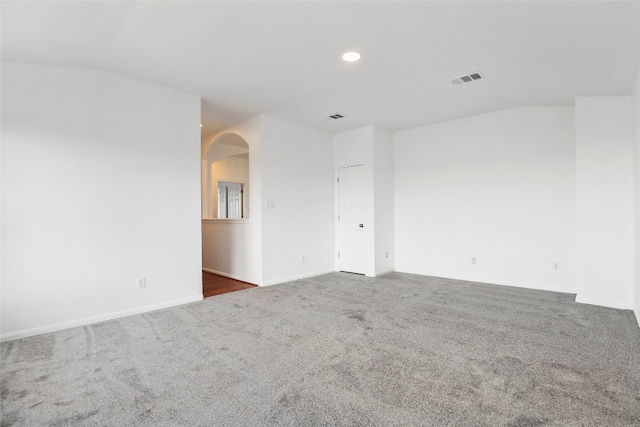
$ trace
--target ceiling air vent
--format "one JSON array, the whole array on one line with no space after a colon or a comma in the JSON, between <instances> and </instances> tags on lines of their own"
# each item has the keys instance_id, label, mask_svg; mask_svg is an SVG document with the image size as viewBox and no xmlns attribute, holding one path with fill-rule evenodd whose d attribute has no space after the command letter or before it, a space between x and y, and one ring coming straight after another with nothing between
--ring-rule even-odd
<instances>
[{"instance_id":1,"label":"ceiling air vent","mask_svg":"<svg viewBox=\"0 0 640 427\"><path fill-rule=\"evenodd\" d=\"M336 114L330 115L326 118L336 120L341 119L347 116L343 115L345 114L338 113L334 113Z\"/></svg>"},{"instance_id":2,"label":"ceiling air vent","mask_svg":"<svg viewBox=\"0 0 640 427\"><path fill-rule=\"evenodd\" d=\"M479 71L474 73L456 78L455 78L451 80L453 84L458 85L471 82L482 79L484 76Z\"/></svg>"}]
</instances>

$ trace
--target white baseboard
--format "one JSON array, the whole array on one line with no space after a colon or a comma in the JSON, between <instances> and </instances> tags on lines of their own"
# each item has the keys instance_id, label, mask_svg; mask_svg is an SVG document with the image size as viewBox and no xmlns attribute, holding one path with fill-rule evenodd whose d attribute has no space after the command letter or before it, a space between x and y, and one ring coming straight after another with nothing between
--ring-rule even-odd
<instances>
[{"instance_id":1,"label":"white baseboard","mask_svg":"<svg viewBox=\"0 0 640 427\"><path fill-rule=\"evenodd\" d=\"M107 313L99 315L38 327L0 335L0 342L10 341L62 330L82 326L137 314L144 313L195 302L202 301L204 295L201 294L193 296L164 302L120 311Z\"/></svg>"},{"instance_id":2,"label":"white baseboard","mask_svg":"<svg viewBox=\"0 0 640 427\"><path fill-rule=\"evenodd\" d=\"M525 283L496 281L491 279L486 279L474 277L460 276L454 277L450 275L429 272L406 270L402 270L395 268L396 272L426 276L471 282L504 286L554 292L572 294L576 294L576 290L572 289L560 289L545 285Z\"/></svg>"},{"instance_id":3,"label":"white baseboard","mask_svg":"<svg viewBox=\"0 0 640 427\"><path fill-rule=\"evenodd\" d=\"M636 309L632 311L634 311L635 317L639 327L640 329L640 310L638 309Z\"/></svg>"},{"instance_id":4,"label":"white baseboard","mask_svg":"<svg viewBox=\"0 0 640 427\"><path fill-rule=\"evenodd\" d=\"M281 283L289 282L297 280L315 276L335 272L331 269L329 270L324 270L313 272L282 278L275 279L263 282L261 286L269 286Z\"/></svg>"},{"instance_id":5,"label":"white baseboard","mask_svg":"<svg viewBox=\"0 0 640 427\"><path fill-rule=\"evenodd\" d=\"M244 282L251 284L254 284L260 286L259 284L254 281L241 276L239 276L216 270L205 268L203 266L202 271L214 274L225 277Z\"/></svg>"},{"instance_id":6,"label":"white baseboard","mask_svg":"<svg viewBox=\"0 0 640 427\"><path fill-rule=\"evenodd\" d=\"M394 269L390 269L381 271L375 273L375 277L378 277L386 274L391 273L395 271Z\"/></svg>"},{"instance_id":7,"label":"white baseboard","mask_svg":"<svg viewBox=\"0 0 640 427\"><path fill-rule=\"evenodd\" d=\"M628 309L632 310L633 308L631 304L627 303L621 303L617 301L612 300L608 300L600 298L587 297L577 294L575 301L579 303L587 304L619 309Z\"/></svg>"}]
</instances>

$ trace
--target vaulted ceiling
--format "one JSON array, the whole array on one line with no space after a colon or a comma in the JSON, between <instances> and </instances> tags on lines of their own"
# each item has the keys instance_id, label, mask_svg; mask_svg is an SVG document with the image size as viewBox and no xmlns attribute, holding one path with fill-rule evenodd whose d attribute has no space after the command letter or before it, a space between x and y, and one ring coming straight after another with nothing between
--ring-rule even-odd
<instances>
[{"instance_id":1,"label":"vaulted ceiling","mask_svg":"<svg viewBox=\"0 0 640 427\"><path fill-rule=\"evenodd\" d=\"M628 95L640 63L640 1L409 1L285 1L231 2L215 1L123 2L1 1L1 55L3 61L89 67L128 76L202 97L203 143L234 122L262 113L333 133L372 124L394 131L516 106L573 105L574 96ZM453 85L451 79L478 71L482 71L484 79L463 85ZM340 55L349 50L359 51L363 57L356 64L343 62ZM339 111L347 117L332 121L326 117Z\"/></svg>"}]
</instances>

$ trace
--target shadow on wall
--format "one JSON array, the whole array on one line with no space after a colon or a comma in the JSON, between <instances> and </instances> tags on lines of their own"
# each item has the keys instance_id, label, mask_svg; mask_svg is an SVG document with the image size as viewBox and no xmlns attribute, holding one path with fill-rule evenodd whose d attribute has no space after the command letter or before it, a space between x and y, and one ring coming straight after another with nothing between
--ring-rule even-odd
<instances>
[{"instance_id":1,"label":"shadow on wall","mask_svg":"<svg viewBox=\"0 0 640 427\"><path fill-rule=\"evenodd\" d=\"M217 137L206 150L202 158L202 219L233 218L249 218L249 147L246 141L238 135L233 133L226 133Z\"/></svg>"}]
</instances>

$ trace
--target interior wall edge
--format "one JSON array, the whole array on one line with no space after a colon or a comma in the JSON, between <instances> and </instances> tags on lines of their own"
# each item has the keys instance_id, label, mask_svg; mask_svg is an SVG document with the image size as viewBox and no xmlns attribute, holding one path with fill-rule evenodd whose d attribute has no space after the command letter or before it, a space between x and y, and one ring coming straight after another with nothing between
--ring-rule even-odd
<instances>
[{"instance_id":1,"label":"interior wall edge","mask_svg":"<svg viewBox=\"0 0 640 427\"><path fill-rule=\"evenodd\" d=\"M444 275L409 269L396 268L395 272L426 276L447 279L484 284L504 286L552 292L575 295L578 291L575 289L565 289L561 290L545 285L525 283L521 283L514 281L509 281L507 282L498 280L486 279L481 279L468 276L462 276Z\"/></svg>"},{"instance_id":2,"label":"interior wall edge","mask_svg":"<svg viewBox=\"0 0 640 427\"><path fill-rule=\"evenodd\" d=\"M575 301L578 303L593 305L612 308L633 310L633 304L630 302L624 302L612 300L602 299L604 298L584 297L577 293Z\"/></svg>"},{"instance_id":3,"label":"interior wall edge","mask_svg":"<svg viewBox=\"0 0 640 427\"><path fill-rule=\"evenodd\" d=\"M165 301L161 303L137 307L130 309L102 314L78 319L41 326L0 335L0 342L11 341L63 330L76 327L89 325L106 321L154 311L158 310L187 304L203 300L203 294L193 295L194 296L169 301Z\"/></svg>"},{"instance_id":4,"label":"interior wall edge","mask_svg":"<svg viewBox=\"0 0 640 427\"><path fill-rule=\"evenodd\" d=\"M395 269L385 269L387 270L378 271L376 272L375 277L379 277L387 274L392 273L396 271Z\"/></svg>"},{"instance_id":5,"label":"interior wall edge","mask_svg":"<svg viewBox=\"0 0 640 427\"><path fill-rule=\"evenodd\" d=\"M278 284L285 283L307 278L329 273L337 271L333 269L327 269L311 272L285 277L265 281L259 286L270 286Z\"/></svg>"}]
</instances>

